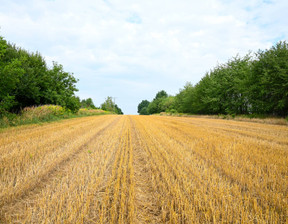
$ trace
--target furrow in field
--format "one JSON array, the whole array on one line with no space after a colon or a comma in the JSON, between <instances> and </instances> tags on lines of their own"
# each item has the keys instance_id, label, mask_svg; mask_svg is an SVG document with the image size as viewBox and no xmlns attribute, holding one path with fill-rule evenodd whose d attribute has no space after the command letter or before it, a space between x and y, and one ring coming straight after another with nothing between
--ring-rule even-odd
<instances>
[{"instance_id":1,"label":"furrow in field","mask_svg":"<svg viewBox=\"0 0 288 224\"><path fill-rule=\"evenodd\" d=\"M23 196L38 186L42 182L51 176L56 170L59 166L63 166L69 162L72 157L76 155L83 150L90 141L94 138L116 121L114 117L110 119L107 119L106 123L105 123L100 126L94 131L93 129L87 132L80 137L72 136L65 140L66 147L61 146L51 154L45 155L45 159L38 161L36 159L35 163L30 165L29 169L23 172L21 176L16 172L14 175L14 179L10 177L14 174L12 172L4 172L2 173L10 175L6 178L2 176L0 177L7 181L1 183L1 187L2 191L0 196L1 200L1 207L4 203L8 204L12 202L18 198ZM45 154L45 150L39 153ZM11 181L9 183L9 176Z\"/></svg>"},{"instance_id":2,"label":"furrow in field","mask_svg":"<svg viewBox=\"0 0 288 224\"><path fill-rule=\"evenodd\" d=\"M3 145L1 148L5 148L5 152L1 153L0 160L0 173L12 171L15 174L16 171L12 169L17 166L17 171L21 172L23 170L32 163L36 160L40 160L43 158L38 158L44 156L51 152L55 151L58 147L65 146L68 138L79 135L79 133L84 133L90 130L94 125L98 125L97 126L106 120L102 118L100 119L95 119L94 122L88 122L84 120L83 122L77 122L77 126L73 120L72 124L65 127L60 127L60 130L57 125L56 129L52 129L44 134L40 131L39 135L35 136L32 138L19 139L12 144ZM3 176L10 176L7 174L3 174ZM25 135L30 133L23 133L24 137ZM79 119L80 121L83 119ZM14 138L13 136L10 137Z\"/></svg>"},{"instance_id":3,"label":"furrow in field","mask_svg":"<svg viewBox=\"0 0 288 224\"><path fill-rule=\"evenodd\" d=\"M191 157L191 155L189 152L189 146L191 149L192 154L196 153L201 153L200 161L204 162L204 164L200 165L198 168L199 171L199 168L204 169L205 172L209 171L208 175L208 177L203 176L209 180L209 178L213 177L212 181L208 181L213 183L214 187L215 187L217 183L228 187L229 188L236 188L237 190L237 185L233 184L231 187L231 183L229 184L231 176L227 175L223 177L222 174L219 174L219 170L221 167L221 158L219 154L217 158L217 154L213 153L215 152L215 146L217 146L217 141L215 142L216 139L213 140L213 138L209 138L205 141L202 137L200 142L198 142L195 146L194 142L200 140L192 136L192 140L189 144L189 137L187 141L188 132L186 135L180 135L172 129L171 130L167 129L167 125L164 129L163 127L164 121L162 125L158 123L157 125L153 124L153 119L148 119L150 120L145 122L146 126L149 126L146 124L152 124L150 125L151 127L147 131L155 141L155 144L157 141L159 151L161 151L162 149L162 156L166 157L167 158L163 161L169 162L169 154L174 156L170 158L170 159L174 162L167 167L173 167L173 164L177 163L177 158L179 159L178 162L184 164L184 166L178 165L178 169L176 164L176 170L183 170L185 171L183 175L182 180L189 173L197 172L197 166L190 170L186 168L189 167L189 162L192 166L200 159L197 159L197 154L196 154L196 158ZM256 205L264 207L262 211L258 209L257 208L257 212L251 212L254 217L258 215L256 214L262 214L263 211L267 210L267 197L265 197L264 193L263 195L259 189L258 193L259 192L258 196L253 194L248 196L253 197L248 200L250 208L252 203L254 207L255 201L256 199ZM280 209L282 212L281 211L278 215L278 212L274 212L275 215L282 216L282 218L284 213L285 215L285 208L285 201L281 202L278 199L278 203L280 202ZM238 190L235 193L230 191L226 189L226 194L229 195L233 196L235 201L236 193L240 195L239 196L239 204L241 204L241 198L242 200L241 191ZM273 202L274 201L270 201L274 207L278 210L279 210L279 206L277 206L277 201ZM283 195L279 194L280 195L274 194L272 192L273 199L283 197ZM258 185L251 186L250 184L251 188L250 189L246 189L246 191L258 189L256 187ZM205 190L205 185L207 186L205 183L207 180L200 184L200 187L203 187ZM213 163L213 157L215 157L216 155L216 160L214 160L214 164L211 164L211 158ZM277 190L281 192L285 191L286 190L282 188ZM183 130L181 126L180 125L178 130L180 132L179 130ZM173 147L177 149L177 152L173 151ZM213 198L217 199L217 194L213 196ZM226 147L220 147L223 151ZM233 155L233 151L228 152ZM230 166L226 167L228 168L226 171L229 171L229 167ZM233 176L235 177L237 181L237 175ZM212 139L214 142L209 143ZM229 148L229 144L225 146ZM215 168L215 164L217 164L216 170ZM201 136L205 136L205 133L201 133L204 134ZM259 195L262 195L259 200ZM182 140L184 143L183 145L181 142ZM182 158L178 156L183 155ZM170 133L172 135L170 135L166 133ZM187 162L185 165L185 161L189 161ZM211 185L209 182L208 186ZM248 178L248 182L249 184L249 180ZM274 178L274 182L276 181ZM220 201L222 201L221 199L220 197ZM204 201L203 199L200 201ZM168 142L169 140L169 143L165 143ZM250 216L252 215L247 214ZM179 174L178 177L180 177ZM257 181L254 182L257 183ZM232 190L235 191L235 189ZM167 134L162 134L165 133ZM168 146L171 145L170 147ZM199 165L199 160L198 163ZM284 181L285 183L285 178ZM284 187L285 189L285 184ZM269 199L268 202L269 204ZM241 186L240 189L241 190Z\"/></svg>"},{"instance_id":4,"label":"furrow in field","mask_svg":"<svg viewBox=\"0 0 288 224\"><path fill-rule=\"evenodd\" d=\"M51 136L48 135L57 132L58 134L62 134L62 130L70 128L72 130L73 130L75 126L82 125L86 123L91 123L91 119L88 118L90 117L84 117L86 118L63 120L57 122L32 125L28 125L10 128L7 130L0 132L0 145L9 147L11 143L13 145L22 144L31 141L32 137L34 139L44 139ZM5 148L0 147L0 154L5 153Z\"/></svg>"},{"instance_id":5,"label":"furrow in field","mask_svg":"<svg viewBox=\"0 0 288 224\"><path fill-rule=\"evenodd\" d=\"M101 192L100 191L103 184L105 174L113 160L118 143L119 128L121 128L119 119L116 119L109 125L88 141L79 153L72 158L64 165L58 166L56 171L51 175L49 179L42 183L42 187L31 192L23 199L19 202L9 206L5 210L13 211L12 215L6 212L6 220L21 220L21 223L38 223L37 220L49 219L51 223L67 222L70 223L92 223L99 218L97 214ZM26 213L25 217L20 215ZM51 211L51 206L55 209ZM57 213L57 217L52 215ZM107 140L109 141L107 145Z\"/></svg>"},{"instance_id":6,"label":"furrow in field","mask_svg":"<svg viewBox=\"0 0 288 224\"><path fill-rule=\"evenodd\" d=\"M288 143L288 138L287 140L288 132L286 126L274 125L260 124L248 122L233 121L229 121L216 119L192 119L184 118L180 120L179 118L171 118L176 120L184 125L194 125L198 127L204 128L210 131L214 131L218 134L222 134L224 136L228 134L231 135L232 133L234 137L239 137L243 136L245 137L249 137L253 140L257 139L265 141L265 144L273 142L273 144L277 143L278 144L287 147Z\"/></svg>"},{"instance_id":7,"label":"furrow in field","mask_svg":"<svg viewBox=\"0 0 288 224\"><path fill-rule=\"evenodd\" d=\"M116 153L114 163L112 166L111 174L106 183L104 188L105 194L104 192L103 199L99 211L100 216L99 219L99 223L134 223L134 168L132 167L133 155L133 149L131 143L130 122L126 116L125 118L125 123L123 123L123 131L119 140L119 144Z\"/></svg>"},{"instance_id":8,"label":"furrow in field","mask_svg":"<svg viewBox=\"0 0 288 224\"><path fill-rule=\"evenodd\" d=\"M286 223L288 215L288 153L287 149L288 129L284 126L269 125L211 119L150 116L102 116L85 118L36 126L9 129L0 133L0 172L0 222L7 223L212 223ZM16 137L9 137L9 133L14 133Z\"/></svg>"},{"instance_id":9,"label":"furrow in field","mask_svg":"<svg viewBox=\"0 0 288 224\"><path fill-rule=\"evenodd\" d=\"M133 158L133 164L130 166L134 168L135 182L135 207L136 212L135 216L136 220L135 223L160 223L161 219L160 215L161 209L160 211L159 201L157 201L157 197L159 200L159 193L155 189L153 185L153 170L151 166L151 162L149 156L144 148L145 147L140 135L139 130L136 126L134 118L130 118L132 127L131 134L134 155Z\"/></svg>"},{"instance_id":10,"label":"furrow in field","mask_svg":"<svg viewBox=\"0 0 288 224\"><path fill-rule=\"evenodd\" d=\"M189 201L187 197L181 188L177 179L181 181L181 177L172 164L167 158L163 149L159 148L157 144L154 137L149 135L149 131L146 126L138 120L136 123L138 130L140 130L140 134L142 141L143 148L148 155L149 159L149 164L152 169L152 184L154 192L159 192L156 196L157 200L156 201L158 217L160 218L160 222L184 222L188 220L192 220L195 214L190 208Z\"/></svg>"},{"instance_id":11,"label":"furrow in field","mask_svg":"<svg viewBox=\"0 0 288 224\"><path fill-rule=\"evenodd\" d=\"M262 189L265 187L265 180L272 180L277 182L273 189L269 189L273 192L287 192L287 180L288 172L286 168L287 160L282 158L287 158L287 150L283 145L282 147L275 145L258 145L254 138L254 142L249 139L241 138L241 142L237 137L236 139L232 138L228 135L221 137L212 132L213 133L209 133L209 138L214 141L205 141L208 143L206 147L211 148L214 146L213 150L194 150L201 158L210 158L209 162L219 170L222 174L226 174L233 180L241 179L240 181L245 189L249 185L248 183L255 183L253 186L250 184L250 188L258 189L259 193L264 195L268 193ZM195 141L195 137L198 133L199 138L204 135L198 128L197 133L193 133L193 129L182 127L181 130L173 128L178 134L177 141L181 144L188 142L192 133L192 141ZM225 157L226 155L230 155L231 152L227 151L228 147L233 149L234 157ZM259 179L262 179L263 184L258 187ZM221 159L221 164L217 163ZM233 169L229 169L232 165Z\"/></svg>"}]
</instances>

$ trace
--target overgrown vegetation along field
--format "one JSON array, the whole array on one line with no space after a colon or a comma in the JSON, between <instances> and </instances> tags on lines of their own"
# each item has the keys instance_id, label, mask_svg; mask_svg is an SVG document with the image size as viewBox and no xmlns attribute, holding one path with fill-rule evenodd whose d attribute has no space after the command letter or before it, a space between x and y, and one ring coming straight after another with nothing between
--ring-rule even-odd
<instances>
[{"instance_id":1,"label":"overgrown vegetation along field","mask_svg":"<svg viewBox=\"0 0 288 224\"><path fill-rule=\"evenodd\" d=\"M209 119L149 116L121 116L111 115L105 116L78 118L59 122L12 128L0 131L0 223L287 223L288 217L288 127L273 125Z\"/></svg>"}]
</instances>

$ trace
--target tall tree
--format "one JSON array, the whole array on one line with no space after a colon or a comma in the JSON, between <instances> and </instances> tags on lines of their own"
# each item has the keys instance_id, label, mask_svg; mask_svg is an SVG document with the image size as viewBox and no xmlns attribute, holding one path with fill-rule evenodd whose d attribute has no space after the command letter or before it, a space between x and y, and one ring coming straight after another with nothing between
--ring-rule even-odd
<instances>
[{"instance_id":1,"label":"tall tree","mask_svg":"<svg viewBox=\"0 0 288 224\"><path fill-rule=\"evenodd\" d=\"M160 91L156 94L156 95L154 99L157 99L164 98L168 97L168 95L166 91L162 90Z\"/></svg>"},{"instance_id":2,"label":"tall tree","mask_svg":"<svg viewBox=\"0 0 288 224\"><path fill-rule=\"evenodd\" d=\"M78 91L75 85L78 80L74 78L73 74L68 73L63 70L63 66L54 62L52 69L48 68L44 59L38 52L34 53L31 53L12 44L8 43L1 37L0 42L0 111L19 112L23 107L45 104L57 104L65 107L75 112L79 109L80 105L79 98L75 96L75 92Z\"/></svg>"},{"instance_id":3,"label":"tall tree","mask_svg":"<svg viewBox=\"0 0 288 224\"><path fill-rule=\"evenodd\" d=\"M138 104L138 108L137 112L141 115L147 115L147 110L148 107L150 102L147 100L143 100ZM146 109L142 109L145 108L146 108Z\"/></svg>"},{"instance_id":4,"label":"tall tree","mask_svg":"<svg viewBox=\"0 0 288 224\"><path fill-rule=\"evenodd\" d=\"M288 46L287 42L280 41L274 46L268 50L263 51L259 50L257 56L252 65L252 74L249 80L249 100L251 103L251 109L253 113L266 114L271 114L284 116L288 116Z\"/></svg>"},{"instance_id":5,"label":"tall tree","mask_svg":"<svg viewBox=\"0 0 288 224\"><path fill-rule=\"evenodd\" d=\"M147 109L149 114L153 114L162 112L161 105L165 98L166 99L168 97L168 93L167 95L166 91L162 90L158 92L157 93L155 97L151 103L149 104Z\"/></svg>"},{"instance_id":6,"label":"tall tree","mask_svg":"<svg viewBox=\"0 0 288 224\"><path fill-rule=\"evenodd\" d=\"M13 57L9 57L9 49L7 50L9 47L6 41L1 37L0 38L0 113L2 114L7 111L12 110L10 109L18 103L15 99L15 92L19 84L21 79L25 72L23 68L22 67L22 62L20 59Z\"/></svg>"},{"instance_id":7,"label":"tall tree","mask_svg":"<svg viewBox=\"0 0 288 224\"><path fill-rule=\"evenodd\" d=\"M81 107L83 108L87 108L96 109L95 105L94 104L92 99L90 98L86 99L83 99L81 102Z\"/></svg>"},{"instance_id":8,"label":"tall tree","mask_svg":"<svg viewBox=\"0 0 288 224\"><path fill-rule=\"evenodd\" d=\"M104 103L101 104L101 109L108 111L113 112L117 114L123 114L122 110L119 108L117 104L115 104L115 101L114 103L112 97L108 96L104 102Z\"/></svg>"}]
</instances>

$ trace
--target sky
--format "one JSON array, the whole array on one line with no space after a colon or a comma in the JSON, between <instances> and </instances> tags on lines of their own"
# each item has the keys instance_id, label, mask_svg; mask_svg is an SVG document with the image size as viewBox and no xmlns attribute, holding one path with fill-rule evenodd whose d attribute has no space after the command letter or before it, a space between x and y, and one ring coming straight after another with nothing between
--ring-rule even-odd
<instances>
[{"instance_id":1,"label":"sky","mask_svg":"<svg viewBox=\"0 0 288 224\"><path fill-rule=\"evenodd\" d=\"M63 65L64 71L72 73L79 81L76 87L80 90L75 94L82 99L91 98L97 107L104 102L107 96L113 97L117 105L122 109L125 114L137 114L137 106L144 99L151 101L159 90L165 90L168 94L175 95L188 81L195 85L203 76L217 65L226 62L237 54L243 56L249 52L268 49L281 40L288 40L288 0L203 0L199 1L187 0L61 0L0 0L0 35L10 42L31 52L40 52L50 67L53 61Z\"/></svg>"}]
</instances>

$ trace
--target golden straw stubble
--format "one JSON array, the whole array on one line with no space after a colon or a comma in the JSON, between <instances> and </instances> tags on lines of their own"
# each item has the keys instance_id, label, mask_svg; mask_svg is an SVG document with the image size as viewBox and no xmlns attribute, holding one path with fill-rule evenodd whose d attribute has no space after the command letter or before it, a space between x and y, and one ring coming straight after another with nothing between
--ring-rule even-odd
<instances>
[{"instance_id":1,"label":"golden straw stubble","mask_svg":"<svg viewBox=\"0 0 288 224\"><path fill-rule=\"evenodd\" d=\"M189 118L150 116L128 116L106 115L73 119L41 125L24 126L0 131L0 223L7 223L286 223L288 214L288 126L199 118Z\"/></svg>"}]
</instances>

